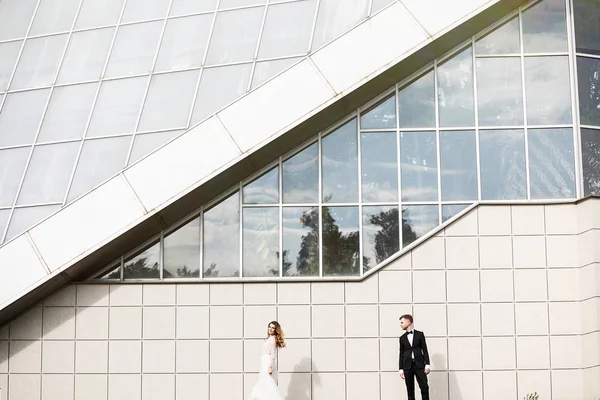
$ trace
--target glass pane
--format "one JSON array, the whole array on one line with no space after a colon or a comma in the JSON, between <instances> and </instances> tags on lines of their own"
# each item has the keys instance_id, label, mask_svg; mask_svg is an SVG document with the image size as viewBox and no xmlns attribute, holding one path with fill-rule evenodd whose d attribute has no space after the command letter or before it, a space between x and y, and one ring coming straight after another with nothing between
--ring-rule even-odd
<instances>
[{"instance_id":1,"label":"glass pane","mask_svg":"<svg viewBox=\"0 0 600 400\"><path fill-rule=\"evenodd\" d=\"M80 0L41 0L38 7L29 35L34 36L60 32L70 31L72 26L79 6Z\"/></svg>"},{"instance_id":2,"label":"glass pane","mask_svg":"<svg viewBox=\"0 0 600 400\"><path fill-rule=\"evenodd\" d=\"M194 108L191 124L194 125L209 116L213 114L245 93L247 89L252 67L252 63L243 64L214 68L203 69L196 101Z\"/></svg>"},{"instance_id":3,"label":"glass pane","mask_svg":"<svg viewBox=\"0 0 600 400\"><path fill-rule=\"evenodd\" d=\"M26 172L22 188L20 192L17 204L22 205L56 202L63 202L68 184L71 177L75 161L80 145L78 142L67 143L39 146L36 146L33 152L31 160Z\"/></svg>"},{"instance_id":4,"label":"glass pane","mask_svg":"<svg viewBox=\"0 0 600 400\"><path fill-rule=\"evenodd\" d=\"M255 53L264 11L264 7L257 7L231 11L219 12L217 15L208 52L206 63L210 65L246 61L252 60Z\"/></svg>"},{"instance_id":5,"label":"glass pane","mask_svg":"<svg viewBox=\"0 0 600 400\"><path fill-rule=\"evenodd\" d=\"M371 13L370 15L373 15L385 7L394 2L394 0L372 0Z\"/></svg>"},{"instance_id":6,"label":"glass pane","mask_svg":"<svg viewBox=\"0 0 600 400\"><path fill-rule=\"evenodd\" d=\"M600 195L600 131L589 129L581 129L582 153L583 180L584 196L596 195ZM3 186L0 180L0 187ZM1 159L1 152L0 154L0 161Z\"/></svg>"},{"instance_id":7,"label":"glass pane","mask_svg":"<svg viewBox=\"0 0 600 400\"><path fill-rule=\"evenodd\" d=\"M361 129L381 129L396 128L396 99L394 95L392 96L380 102L368 110L362 113L360 123Z\"/></svg>"},{"instance_id":8,"label":"glass pane","mask_svg":"<svg viewBox=\"0 0 600 400\"><path fill-rule=\"evenodd\" d=\"M402 128L424 128L435 127L435 97L434 78L433 71L431 71L399 91L399 123Z\"/></svg>"},{"instance_id":9,"label":"glass pane","mask_svg":"<svg viewBox=\"0 0 600 400\"><path fill-rule=\"evenodd\" d=\"M564 52L568 51L565 11L565 0L543 0L522 12L523 40L523 45L525 53L554 52Z\"/></svg>"},{"instance_id":10,"label":"glass pane","mask_svg":"<svg viewBox=\"0 0 600 400\"><path fill-rule=\"evenodd\" d=\"M156 75L155 74L152 78L139 125L138 131L147 131L178 128L186 128L191 110L199 75L199 70Z\"/></svg>"},{"instance_id":11,"label":"glass pane","mask_svg":"<svg viewBox=\"0 0 600 400\"><path fill-rule=\"evenodd\" d=\"M294 64L299 60L303 58L299 57L294 57L285 59L264 61L256 63L253 75L252 84L251 88L253 89L259 86L265 82Z\"/></svg>"},{"instance_id":12,"label":"glass pane","mask_svg":"<svg viewBox=\"0 0 600 400\"><path fill-rule=\"evenodd\" d=\"M10 218L11 209L1 209L0 212L0 243L4 242L3 241L2 239L8 222L9 216Z\"/></svg>"},{"instance_id":13,"label":"glass pane","mask_svg":"<svg viewBox=\"0 0 600 400\"><path fill-rule=\"evenodd\" d=\"M437 157L436 132L401 132L400 136L401 154L401 171L402 201L412 202L419 201L438 201L438 176Z\"/></svg>"},{"instance_id":14,"label":"glass pane","mask_svg":"<svg viewBox=\"0 0 600 400\"><path fill-rule=\"evenodd\" d=\"M164 259L163 276L165 279L172 278L200 278L200 219L196 218L164 238Z\"/></svg>"},{"instance_id":15,"label":"glass pane","mask_svg":"<svg viewBox=\"0 0 600 400\"><path fill-rule=\"evenodd\" d=\"M476 42L475 47L475 55L481 55L510 54L520 53L519 21L517 16L509 21L487 34Z\"/></svg>"},{"instance_id":16,"label":"glass pane","mask_svg":"<svg viewBox=\"0 0 600 400\"><path fill-rule=\"evenodd\" d=\"M53 92L45 115L37 141L39 143L43 142L56 141L75 139L81 139L84 135L85 131L91 112L93 103L97 90L97 83L79 85L56 87Z\"/></svg>"},{"instance_id":17,"label":"glass pane","mask_svg":"<svg viewBox=\"0 0 600 400\"><path fill-rule=\"evenodd\" d=\"M354 276L359 275L360 271L359 234L359 211L358 207L323 207L322 224L323 239L322 240L323 264L323 276Z\"/></svg>"},{"instance_id":18,"label":"glass pane","mask_svg":"<svg viewBox=\"0 0 600 400\"><path fill-rule=\"evenodd\" d=\"M203 277L231 277L240 275L240 212L239 193L236 193L204 213L203 228Z\"/></svg>"},{"instance_id":19,"label":"glass pane","mask_svg":"<svg viewBox=\"0 0 600 400\"><path fill-rule=\"evenodd\" d=\"M69 83L100 79L102 74L112 39L114 34L115 28L107 28L73 33L64 58L57 80L58 83Z\"/></svg>"},{"instance_id":20,"label":"glass pane","mask_svg":"<svg viewBox=\"0 0 600 400\"><path fill-rule=\"evenodd\" d=\"M25 168L27 160L31 151L31 147L22 147L24 148L5 149L0 151L0 207L12 206L20 184ZM0 238L3 233L0 229Z\"/></svg>"},{"instance_id":21,"label":"glass pane","mask_svg":"<svg viewBox=\"0 0 600 400\"><path fill-rule=\"evenodd\" d=\"M319 201L318 190L318 143L315 143L310 146L286 161L282 165L283 172L282 181L283 203L316 203Z\"/></svg>"},{"instance_id":22,"label":"glass pane","mask_svg":"<svg viewBox=\"0 0 600 400\"><path fill-rule=\"evenodd\" d=\"M230 8L257 5L265 4L267 0L221 0L219 4L219 9L223 9Z\"/></svg>"},{"instance_id":23,"label":"glass pane","mask_svg":"<svg viewBox=\"0 0 600 400\"><path fill-rule=\"evenodd\" d=\"M332 133L322 138L322 200L329 203L346 202L358 202L358 159L357 136L357 126L356 119L352 119L351 121L342 126Z\"/></svg>"},{"instance_id":24,"label":"glass pane","mask_svg":"<svg viewBox=\"0 0 600 400\"><path fill-rule=\"evenodd\" d=\"M472 55L472 49L469 47L442 64L438 68L438 90L439 112L440 126L445 127L470 126L474 126L474 107L473 84Z\"/></svg>"},{"instance_id":25,"label":"glass pane","mask_svg":"<svg viewBox=\"0 0 600 400\"><path fill-rule=\"evenodd\" d=\"M16 41L14 42L0 43L0 92L7 90L10 78L14 69L23 41Z\"/></svg>"},{"instance_id":26,"label":"glass pane","mask_svg":"<svg viewBox=\"0 0 600 400\"><path fill-rule=\"evenodd\" d=\"M583 57L577 57L578 90L579 94L580 122L585 125L600 125L600 60Z\"/></svg>"},{"instance_id":27,"label":"glass pane","mask_svg":"<svg viewBox=\"0 0 600 400\"><path fill-rule=\"evenodd\" d=\"M461 212L465 209L471 205L469 204L456 204L458 205L452 204L454 205L442 205L442 223L443 223L455 216Z\"/></svg>"},{"instance_id":28,"label":"glass pane","mask_svg":"<svg viewBox=\"0 0 600 400\"><path fill-rule=\"evenodd\" d=\"M527 108L527 123L544 125L555 124L571 124L571 108L570 87L568 57L527 57L525 60L525 80Z\"/></svg>"},{"instance_id":29,"label":"glass pane","mask_svg":"<svg viewBox=\"0 0 600 400\"><path fill-rule=\"evenodd\" d=\"M120 263L119 265L115 267L110 269L100 277L99 277L95 279L104 280L120 280L121 276L121 268Z\"/></svg>"},{"instance_id":30,"label":"glass pane","mask_svg":"<svg viewBox=\"0 0 600 400\"><path fill-rule=\"evenodd\" d=\"M362 185L362 202L394 202L398 201L398 170L397 147L397 136L396 132L372 132L361 134L361 163Z\"/></svg>"},{"instance_id":31,"label":"glass pane","mask_svg":"<svg viewBox=\"0 0 600 400\"><path fill-rule=\"evenodd\" d=\"M402 207L402 235L403 247L406 247L432 230L439 225L438 205L417 205L415 206L406 206Z\"/></svg>"},{"instance_id":32,"label":"glass pane","mask_svg":"<svg viewBox=\"0 0 600 400\"><path fill-rule=\"evenodd\" d=\"M124 263L124 268L123 275L124 279L160 279L160 243L158 242L150 247L133 256L126 259Z\"/></svg>"},{"instance_id":33,"label":"glass pane","mask_svg":"<svg viewBox=\"0 0 600 400\"><path fill-rule=\"evenodd\" d=\"M26 91L7 95L2 109L0 115L0 147L11 146L26 144L32 144L38 129L40 122L49 94L49 88L44 90Z\"/></svg>"},{"instance_id":34,"label":"glass pane","mask_svg":"<svg viewBox=\"0 0 600 400\"><path fill-rule=\"evenodd\" d=\"M527 198L525 156L525 139L523 130L500 130L496 131L480 131L480 137L479 141L481 170L481 200L514 200Z\"/></svg>"},{"instance_id":35,"label":"glass pane","mask_svg":"<svg viewBox=\"0 0 600 400\"><path fill-rule=\"evenodd\" d=\"M258 58L260 59L281 57L295 55L305 54L309 51L310 41L315 15L317 0L306 1L286 3L268 6L267 14L259 48Z\"/></svg>"},{"instance_id":36,"label":"glass pane","mask_svg":"<svg viewBox=\"0 0 600 400\"><path fill-rule=\"evenodd\" d=\"M213 18L213 14L205 14L196 16L172 19L168 20L156 62L155 71L163 71L192 68L201 66L205 54Z\"/></svg>"},{"instance_id":37,"label":"glass pane","mask_svg":"<svg viewBox=\"0 0 600 400\"><path fill-rule=\"evenodd\" d=\"M528 137L529 143L528 147L530 172L531 199L573 198L576 196L573 139L572 128L557 129L528 129Z\"/></svg>"},{"instance_id":38,"label":"glass pane","mask_svg":"<svg viewBox=\"0 0 600 400\"><path fill-rule=\"evenodd\" d=\"M168 9L170 0L127 0L124 12L121 21L123 23L153 19L165 17Z\"/></svg>"},{"instance_id":39,"label":"glass pane","mask_svg":"<svg viewBox=\"0 0 600 400\"><path fill-rule=\"evenodd\" d=\"M90 28L109 25L113 25L117 23L121 12L124 0L83 0L83 2L76 23L76 29Z\"/></svg>"},{"instance_id":40,"label":"glass pane","mask_svg":"<svg viewBox=\"0 0 600 400\"><path fill-rule=\"evenodd\" d=\"M475 135L475 131L452 131L448 132L440 132L441 177L442 201L473 200L477 200L478 196L477 179L477 165Z\"/></svg>"},{"instance_id":41,"label":"glass pane","mask_svg":"<svg viewBox=\"0 0 600 400\"><path fill-rule=\"evenodd\" d=\"M243 269L242 276L247 277L259 277L280 276L279 259L279 207L262 207L260 208L243 208Z\"/></svg>"},{"instance_id":42,"label":"glass pane","mask_svg":"<svg viewBox=\"0 0 600 400\"><path fill-rule=\"evenodd\" d=\"M523 99L521 79L521 58L482 58L476 60L478 107L479 126L506 126L523 124Z\"/></svg>"},{"instance_id":43,"label":"glass pane","mask_svg":"<svg viewBox=\"0 0 600 400\"><path fill-rule=\"evenodd\" d=\"M67 42L68 35L63 35L51 36L27 40L26 42L10 87L13 90L38 87L51 85L54 81L65 46Z\"/></svg>"},{"instance_id":44,"label":"glass pane","mask_svg":"<svg viewBox=\"0 0 600 400\"><path fill-rule=\"evenodd\" d=\"M19 208L15 208L5 239L7 241L19 235L32 227L36 224L56 211L60 209L60 205L52 205L48 206L43 206Z\"/></svg>"},{"instance_id":45,"label":"glass pane","mask_svg":"<svg viewBox=\"0 0 600 400\"><path fill-rule=\"evenodd\" d=\"M271 204L279 202L279 167L274 168L252 182L244 186L243 191L243 202L246 204Z\"/></svg>"},{"instance_id":46,"label":"glass pane","mask_svg":"<svg viewBox=\"0 0 600 400\"><path fill-rule=\"evenodd\" d=\"M11 39L24 37L31 21L37 4L37 0L2 0L0 3L0 41Z\"/></svg>"},{"instance_id":47,"label":"glass pane","mask_svg":"<svg viewBox=\"0 0 600 400\"><path fill-rule=\"evenodd\" d=\"M102 83L96 104L94 108L89 128L86 137L92 137L114 135L133 132L140 111L148 77L138 77L129 79L106 81Z\"/></svg>"},{"instance_id":48,"label":"glass pane","mask_svg":"<svg viewBox=\"0 0 600 400\"><path fill-rule=\"evenodd\" d=\"M321 0L318 9L316 24L312 46L312 51L315 51L321 47L367 18L369 8L370 0L349 0L342 2L338 0Z\"/></svg>"},{"instance_id":49,"label":"glass pane","mask_svg":"<svg viewBox=\"0 0 600 400\"><path fill-rule=\"evenodd\" d=\"M578 52L596 54L600 54L600 4L596 1L577 0L573 2L575 27L576 47Z\"/></svg>"},{"instance_id":50,"label":"glass pane","mask_svg":"<svg viewBox=\"0 0 600 400\"><path fill-rule=\"evenodd\" d=\"M320 267L319 256L319 208L288 207L284 207L282 212L283 222L283 276L318 276Z\"/></svg>"},{"instance_id":51,"label":"glass pane","mask_svg":"<svg viewBox=\"0 0 600 400\"><path fill-rule=\"evenodd\" d=\"M363 207L363 272L366 272L389 258L400 250L399 235L399 218L398 207Z\"/></svg>"},{"instance_id":52,"label":"glass pane","mask_svg":"<svg viewBox=\"0 0 600 400\"><path fill-rule=\"evenodd\" d=\"M86 140L84 143L68 197L69 202L80 196L118 172L124 168L132 137L130 136L91 140Z\"/></svg>"},{"instance_id":53,"label":"glass pane","mask_svg":"<svg viewBox=\"0 0 600 400\"><path fill-rule=\"evenodd\" d=\"M171 16L181 15L204 12L212 11L216 9L216 5L218 0L205 0L201 1L195 0L173 0L170 11Z\"/></svg>"},{"instance_id":54,"label":"glass pane","mask_svg":"<svg viewBox=\"0 0 600 400\"><path fill-rule=\"evenodd\" d=\"M163 24L163 20L151 22L131 25L120 26L111 53L106 72L106 77L119 77L147 73L151 71L154 58L158 48L159 40Z\"/></svg>"},{"instance_id":55,"label":"glass pane","mask_svg":"<svg viewBox=\"0 0 600 400\"><path fill-rule=\"evenodd\" d=\"M135 135L135 138L128 165L131 165L173 138L184 132L183 130L179 130L175 131L163 132Z\"/></svg>"}]
</instances>

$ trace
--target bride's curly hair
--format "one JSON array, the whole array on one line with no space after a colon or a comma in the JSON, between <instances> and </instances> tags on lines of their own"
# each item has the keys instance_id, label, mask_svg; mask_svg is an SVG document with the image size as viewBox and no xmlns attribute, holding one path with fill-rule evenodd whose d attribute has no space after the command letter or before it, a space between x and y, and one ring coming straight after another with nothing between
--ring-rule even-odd
<instances>
[{"instance_id":1,"label":"bride's curly hair","mask_svg":"<svg viewBox=\"0 0 600 400\"><path fill-rule=\"evenodd\" d=\"M284 333L282 329L280 324L276 321L272 321L268 324L267 329L267 340L269 337L269 326L274 324L275 328L275 334L274 334L276 342L276 347L281 348L286 347Z\"/></svg>"}]
</instances>

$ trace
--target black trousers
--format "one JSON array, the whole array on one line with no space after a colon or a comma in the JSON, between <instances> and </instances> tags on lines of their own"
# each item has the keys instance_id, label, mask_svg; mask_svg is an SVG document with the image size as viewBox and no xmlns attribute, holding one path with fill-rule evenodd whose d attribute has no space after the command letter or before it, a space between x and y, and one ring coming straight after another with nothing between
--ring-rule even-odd
<instances>
[{"instance_id":1,"label":"black trousers","mask_svg":"<svg viewBox=\"0 0 600 400\"><path fill-rule=\"evenodd\" d=\"M412 361L411 367L408 371L404 371L406 387L407 387L408 400L415 400L415 386L414 381L416 377L421 393L422 400L429 400L429 389L427 376L423 369L417 369L414 361Z\"/></svg>"}]
</instances>

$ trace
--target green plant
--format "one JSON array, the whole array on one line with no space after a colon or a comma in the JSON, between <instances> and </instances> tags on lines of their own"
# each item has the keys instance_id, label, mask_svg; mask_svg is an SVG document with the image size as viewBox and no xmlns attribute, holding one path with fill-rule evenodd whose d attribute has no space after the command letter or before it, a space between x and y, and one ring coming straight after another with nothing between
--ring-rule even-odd
<instances>
[{"instance_id":1,"label":"green plant","mask_svg":"<svg viewBox=\"0 0 600 400\"><path fill-rule=\"evenodd\" d=\"M530 393L525 396L524 399L525 400L538 400L539 398L539 394L538 396L537 392L533 392L535 393Z\"/></svg>"}]
</instances>

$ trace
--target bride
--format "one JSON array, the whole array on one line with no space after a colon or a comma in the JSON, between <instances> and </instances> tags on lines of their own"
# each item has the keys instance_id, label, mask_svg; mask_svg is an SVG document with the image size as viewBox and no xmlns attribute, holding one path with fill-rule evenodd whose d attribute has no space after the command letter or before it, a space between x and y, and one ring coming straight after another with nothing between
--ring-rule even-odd
<instances>
[{"instance_id":1,"label":"bride","mask_svg":"<svg viewBox=\"0 0 600 400\"><path fill-rule=\"evenodd\" d=\"M275 380L271 374L276 373L275 360L278 348L285 347L284 335L280 325L276 320L269 323L267 331L267 337L264 342L262 351L259 377L248 400L284 400L284 397L279 389Z\"/></svg>"}]
</instances>

